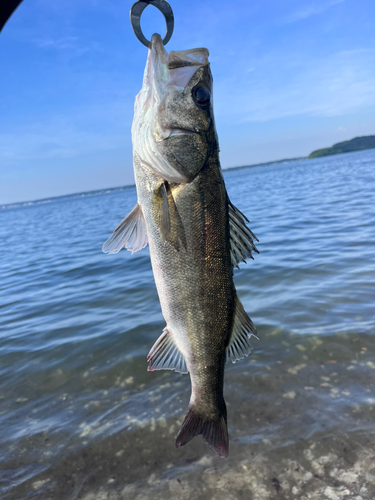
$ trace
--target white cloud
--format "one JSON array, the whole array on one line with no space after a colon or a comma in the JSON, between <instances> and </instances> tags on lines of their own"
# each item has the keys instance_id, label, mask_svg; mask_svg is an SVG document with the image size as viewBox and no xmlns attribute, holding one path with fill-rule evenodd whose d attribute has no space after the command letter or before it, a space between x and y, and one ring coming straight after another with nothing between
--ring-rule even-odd
<instances>
[{"instance_id":1,"label":"white cloud","mask_svg":"<svg viewBox=\"0 0 375 500\"><path fill-rule=\"evenodd\" d=\"M312 16L320 14L324 12L333 6L343 3L346 0L331 0L330 2L326 3L319 4L315 3L308 5L294 12L289 15L282 18L281 23L284 24L288 24L300 21L308 18Z\"/></svg>"},{"instance_id":2,"label":"white cloud","mask_svg":"<svg viewBox=\"0 0 375 500\"><path fill-rule=\"evenodd\" d=\"M67 36L60 38L56 39L50 38L38 38L34 40L36 45L42 48L53 48L61 50L62 49L76 49L77 45L78 37Z\"/></svg>"}]
</instances>

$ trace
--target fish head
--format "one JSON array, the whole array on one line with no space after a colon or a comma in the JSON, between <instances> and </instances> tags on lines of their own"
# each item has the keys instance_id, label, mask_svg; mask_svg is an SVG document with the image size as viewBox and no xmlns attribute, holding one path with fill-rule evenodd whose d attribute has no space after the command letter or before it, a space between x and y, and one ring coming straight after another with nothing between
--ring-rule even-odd
<instances>
[{"instance_id":1,"label":"fish head","mask_svg":"<svg viewBox=\"0 0 375 500\"><path fill-rule=\"evenodd\" d=\"M136 98L132 134L134 153L143 165L151 169L157 175L170 182L183 183L192 181L203 167L212 148L218 146L213 116L212 97L212 77L208 60L208 50L203 48L180 51L172 51L168 54L163 45L160 35L155 34L152 38L147 60L142 89Z\"/></svg>"}]
</instances>

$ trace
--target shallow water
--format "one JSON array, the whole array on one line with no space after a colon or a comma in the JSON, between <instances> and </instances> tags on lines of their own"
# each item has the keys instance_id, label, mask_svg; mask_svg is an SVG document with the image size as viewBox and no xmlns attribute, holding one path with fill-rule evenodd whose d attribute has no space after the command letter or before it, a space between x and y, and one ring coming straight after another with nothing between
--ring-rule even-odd
<instances>
[{"instance_id":1,"label":"shallow water","mask_svg":"<svg viewBox=\"0 0 375 500\"><path fill-rule=\"evenodd\" d=\"M260 341L253 340L254 353L243 361L227 366L225 383L231 455L222 461L198 437L183 448L174 449L174 438L183 419L189 399L189 377L169 372L147 372L146 354L164 327L147 249L132 255L124 250L114 257L101 254L101 244L136 202L135 188L52 200L0 210L0 494L1 498L82 499L240 499L373 499L375 495L375 312L375 150L225 173L230 200L250 218L250 227L260 239L258 256L234 275L241 300L257 327Z\"/></svg>"}]
</instances>

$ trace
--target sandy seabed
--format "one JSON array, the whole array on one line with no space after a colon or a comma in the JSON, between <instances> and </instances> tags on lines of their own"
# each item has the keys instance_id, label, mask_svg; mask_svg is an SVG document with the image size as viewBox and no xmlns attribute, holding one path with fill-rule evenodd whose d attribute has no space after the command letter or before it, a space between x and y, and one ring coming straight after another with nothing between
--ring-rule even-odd
<instances>
[{"instance_id":1,"label":"sandy seabed","mask_svg":"<svg viewBox=\"0 0 375 500\"><path fill-rule=\"evenodd\" d=\"M275 351L268 354L275 359L266 366L257 367L257 353L244 364L244 371L240 377L237 371L228 373L226 386L230 440L230 456L226 459L219 459L198 436L184 448L174 449L174 439L184 415L167 419L156 413L148 424L143 424L129 432L120 432L70 454L38 475L14 488L4 497L8 500L25 499L58 500L163 500L167 499L184 500L326 500L373 500L375 496L375 401L373 395L375 368L375 338L366 334L352 335L339 334L322 340L315 336L294 337L275 343ZM252 395L244 401L241 384L252 384Z\"/></svg>"}]
</instances>

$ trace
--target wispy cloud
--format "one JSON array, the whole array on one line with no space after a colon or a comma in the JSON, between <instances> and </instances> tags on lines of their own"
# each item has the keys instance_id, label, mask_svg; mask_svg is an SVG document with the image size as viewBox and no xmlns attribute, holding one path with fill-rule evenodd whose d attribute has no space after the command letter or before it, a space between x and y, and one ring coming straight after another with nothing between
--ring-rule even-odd
<instances>
[{"instance_id":1,"label":"wispy cloud","mask_svg":"<svg viewBox=\"0 0 375 500\"><path fill-rule=\"evenodd\" d=\"M78 37L71 36L55 37L49 37L47 36L42 38L34 37L29 38L27 41L35 45L40 49L60 51L70 55L68 57L79 57L90 51L102 52L102 47L97 41L87 40L83 40Z\"/></svg>"},{"instance_id":2,"label":"wispy cloud","mask_svg":"<svg viewBox=\"0 0 375 500\"><path fill-rule=\"evenodd\" d=\"M319 59L310 59L306 61L285 62L286 67L283 68L283 59L277 60L277 53L261 64L273 67L274 72L272 82L269 78L269 73L259 65L257 69L241 81L236 83L236 93L239 99L232 99L230 103L224 97L227 88L233 87L230 81L222 81L216 89L216 110L218 114L227 116L238 121L258 121L262 122L289 116L307 115L324 117L345 115L375 105L375 50L365 49L361 50L342 51Z\"/></svg>"},{"instance_id":3,"label":"wispy cloud","mask_svg":"<svg viewBox=\"0 0 375 500\"><path fill-rule=\"evenodd\" d=\"M45 48L53 48L61 50L68 49L74 49L78 48L78 37L67 36L60 38L55 39L53 38L37 38L33 41L38 47Z\"/></svg>"},{"instance_id":4,"label":"wispy cloud","mask_svg":"<svg viewBox=\"0 0 375 500\"><path fill-rule=\"evenodd\" d=\"M322 4L314 3L305 6L282 18L281 21L282 24L288 24L300 21L308 18L315 15L319 15L335 5L343 3L346 0L330 0L332 1L321 3Z\"/></svg>"}]
</instances>

